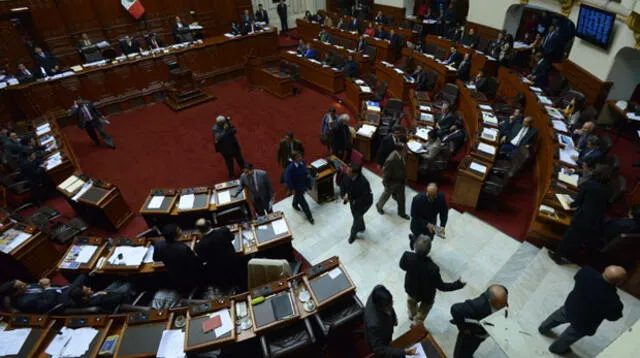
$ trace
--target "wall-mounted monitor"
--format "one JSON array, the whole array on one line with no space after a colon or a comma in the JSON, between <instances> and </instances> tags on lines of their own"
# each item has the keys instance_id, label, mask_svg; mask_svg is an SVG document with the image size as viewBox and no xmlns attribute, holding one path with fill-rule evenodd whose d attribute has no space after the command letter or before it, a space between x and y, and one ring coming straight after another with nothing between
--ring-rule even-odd
<instances>
[{"instance_id":1,"label":"wall-mounted monitor","mask_svg":"<svg viewBox=\"0 0 640 358\"><path fill-rule=\"evenodd\" d=\"M609 48L612 38L612 33L616 17L614 13L581 3L579 16L576 31L576 36L582 39L600 47L606 50Z\"/></svg>"}]
</instances>

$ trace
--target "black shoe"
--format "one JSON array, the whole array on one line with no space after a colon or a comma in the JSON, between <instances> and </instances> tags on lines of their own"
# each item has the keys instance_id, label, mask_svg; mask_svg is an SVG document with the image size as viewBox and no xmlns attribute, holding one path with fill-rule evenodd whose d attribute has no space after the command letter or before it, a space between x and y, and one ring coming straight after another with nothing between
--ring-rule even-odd
<instances>
[{"instance_id":1,"label":"black shoe","mask_svg":"<svg viewBox=\"0 0 640 358\"><path fill-rule=\"evenodd\" d=\"M538 332L542 335L547 336L551 336L551 331L549 330L543 330L542 326L539 326L538 328Z\"/></svg>"},{"instance_id":2,"label":"black shoe","mask_svg":"<svg viewBox=\"0 0 640 358\"><path fill-rule=\"evenodd\" d=\"M313 218L308 218L308 220L313 226L315 223L315 222Z\"/></svg>"},{"instance_id":3,"label":"black shoe","mask_svg":"<svg viewBox=\"0 0 640 358\"><path fill-rule=\"evenodd\" d=\"M355 241L356 237L357 236L350 236L348 240L348 243L351 244Z\"/></svg>"},{"instance_id":4,"label":"black shoe","mask_svg":"<svg viewBox=\"0 0 640 358\"><path fill-rule=\"evenodd\" d=\"M379 214L384 215L385 213L383 209L376 207L377 210Z\"/></svg>"},{"instance_id":5,"label":"black shoe","mask_svg":"<svg viewBox=\"0 0 640 358\"><path fill-rule=\"evenodd\" d=\"M400 216L400 217L406 220L410 220L410 217L408 215L404 214L398 216Z\"/></svg>"},{"instance_id":6,"label":"black shoe","mask_svg":"<svg viewBox=\"0 0 640 358\"><path fill-rule=\"evenodd\" d=\"M410 244L410 249L413 250L414 248L414 240L415 236L413 234L409 234Z\"/></svg>"}]
</instances>

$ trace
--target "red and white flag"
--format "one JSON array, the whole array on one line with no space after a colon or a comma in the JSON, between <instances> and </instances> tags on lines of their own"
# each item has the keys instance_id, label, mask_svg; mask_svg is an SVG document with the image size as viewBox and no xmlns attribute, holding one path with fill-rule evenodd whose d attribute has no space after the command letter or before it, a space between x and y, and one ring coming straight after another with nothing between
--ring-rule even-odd
<instances>
[{"instance_id":1,"label":"red and white flag","mask_svg":"<svg viewBox=\"0 0 640 358\"><path fill-rule=\"evenodd\" d=\"M136 19L138 19L144 14L145 10L140 0L121 0L121 3L124 8Z\"/></svg>"}]
</instances>

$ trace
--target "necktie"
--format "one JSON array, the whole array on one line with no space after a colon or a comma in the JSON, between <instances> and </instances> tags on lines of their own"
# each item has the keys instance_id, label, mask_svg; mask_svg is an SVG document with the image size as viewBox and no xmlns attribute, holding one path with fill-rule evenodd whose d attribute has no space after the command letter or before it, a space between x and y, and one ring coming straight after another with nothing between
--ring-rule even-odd
<instances>
[{"instance_id":1,"label":"necktie","mask_svg":"<svg viewBox=\"0 0 640 358\"><path fill-rule=\"evenodd\" d=\"M86 121L91 121L91 116L89 111L86 105L82 105L82 111Z\"/></svg>"},{"instance_id":2,"label":"necktie","mask_svg":"<svg viewBox=\"0 0 640 358\"><path fill-rule=\"evenodd\" d=\"M512 140L512 144L517 147L522 139L526 133L528 129L527 127L522 127L517 136Z\"/></svg>"}]
</instances>

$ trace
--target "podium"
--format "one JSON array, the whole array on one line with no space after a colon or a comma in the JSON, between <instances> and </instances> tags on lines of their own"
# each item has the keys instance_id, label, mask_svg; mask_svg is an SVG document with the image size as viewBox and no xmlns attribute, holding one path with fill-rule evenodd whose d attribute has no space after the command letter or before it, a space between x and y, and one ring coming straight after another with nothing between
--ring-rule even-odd
<instances>
[{"instance_id":1,"label":"podium","mask_svg":"<svg viewBox=\"0 0 640 358\"><path fill-rule=\"evenodd\" d=\"M178 67L170 69L170 81L173 82L173 87L169 90L168 97L165 102L173 111L180 111L206 102L216 99L213 95L204 92L193 78L192 70Z\"/></svg>"}]
</instances>

